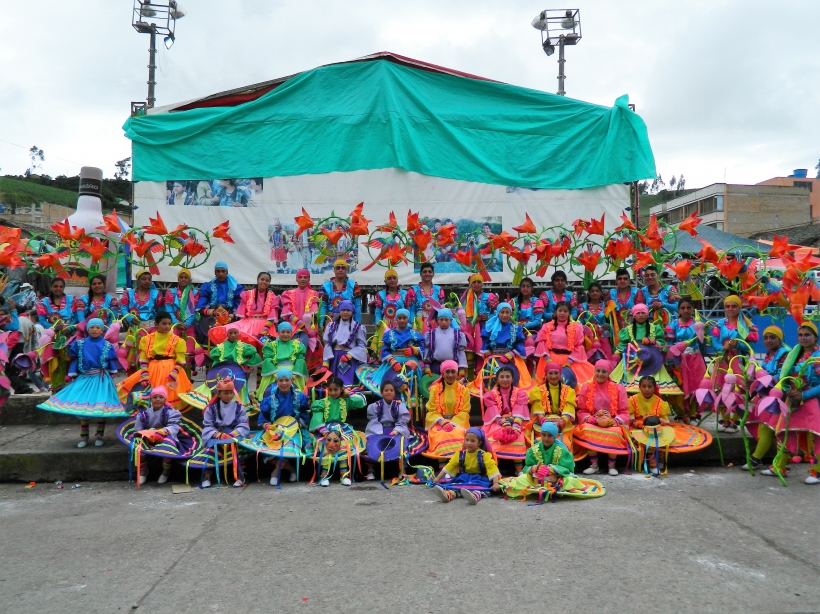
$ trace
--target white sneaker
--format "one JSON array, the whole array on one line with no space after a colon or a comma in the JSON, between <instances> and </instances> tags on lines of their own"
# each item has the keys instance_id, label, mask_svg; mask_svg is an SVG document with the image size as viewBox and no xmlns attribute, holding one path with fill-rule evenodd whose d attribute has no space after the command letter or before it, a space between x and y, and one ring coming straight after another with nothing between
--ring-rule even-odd
<instances>
[{"instance_id":1,"label":"white sneaker","mask_svg":"<svg viewBox=\"0 0 820 614\"><path fill-rule=\"evenodd\" d=\"M820 478L817 477L813 475L809 475L804 481L805 484L811 485L820 484Z\"/></svg>"},{"instance_id":2,"label":"white sneaker","mask_svg":"<svg viewBox=\"0 0 820 614\"><path fill-rule=\"evenodd\" d=\"M758 470L762 464L758 459L752 458L751 464L753 470ZM749 468L748 463L745 463L742 467L741 469L748 472Z\"/></svg>"},{"instance_id":3,"label":"white sneaker","mask_svg":"<svg viewBox=\"0 0 820 614\"><path fill-rule=\"evenodd\" d=\"M370 481L371 481L375 480L375 476L373 472L368 472L365 477L365 480Z\"/></svg>"},{"instance_id":4,"label":"white sneaker","mask_svg":"<svg viewBox=\"0 0 820 614\"><path fill-rule=\"evenodd\" d=\"M147 481L147 475L140 475L139 478L139 483L140 485L144 485Z\"/></svg>"},{"instance_id":5,"label":"white sneaker","mask_svg":"<svg viewBox=\"0 0 820 614\"><path fill-rule=\"evenodd\" d=\"M211 483L210 480L203 480L200 486L200 488L209 488L211 487Z\"/></svg>"},{"instance_id":6,"label":"white sneaker","mask_svg":"<svg viewBox=\"0 0 820 614\"><path fill-rule=\"evenodd\" d=\"M649 471L652 476L659 476L660 474L660 472L658 468L656 467L654 468L650 468L650 470Z\"/></svg>"},{"instance_id":7,"label":"white sneaker","mask_svg":"<svg viewBox=\"0 0 820 614\"><path fill-rule=\"evenodd\" d=\"M441 501L445 503L449 503L452 499L451 494L446 490L440 486L435 486L433 490L434 490L435 494L439 497Z\"/></svg>"},{"instance_id":8,"label":"white sneaker","mask_svg":"<svg viewBox=\"0 0 820 614\"><path fill-rule=\"evenodd\" d=\"M95 447L99 447L104 446L105 443L103 439L98 437L95 440Z\"/></svg>"},{"instance_id":9,"label":"white sneaker","mask_svg":"<svg viewBox=\"0 0 820 614\"><path fill-rule=\"evenodd\" d=\"M88 442L85 440L81 440L77 445L78 448L84 448L87 446Z\"/></svg>"},{"instance_id":10,"label":"white sneaker","mask_svg":"<svg viewBox=\"0 0 820 614\"><path fill-rule=\"evenodd\" d=\"M717 431L721 433L726 432L727 427L726 426L726 425L721 422L720 422L717 427Z\"/></svg>"},{"instance_id":11,"label":"white sneaker","mask_svg":"<svg viewBox=\"0 0 820 614\"><path fill-rule=\"evenodd\" d=\"M731 424L725 427L725 433L728 434L735 434L739 432L739 428L735 425Z\"/></svg>"},{"instance_id":12,"label":"white sneaker","mask_svg":"<svg viewBox=\"0 0 820 614\"><path fill-rule=\"evenodd\" d=\"M288 481L292 483L295 482L297 482L298 479L295 471L291 471L289 476Z\"/></svg>"},{"instance_id":13,"label":"white sneaker","mask_svg":"<svg viewBox=\"0 0 820 614\"><path fill-rule=\"evenodd\" d=\"M241 480L237 480L233 485L234 488L240 488L244 486L244 484Z\"/></svg>"},{"instance_id":14,"label":"white sneaker","mask_svg":"<svg viewBox=\"0 0 820 614\"><path fill-rule=\"evenodd\" d=\"M770 468L766 468L758 472L761 474L760 475L777 477L777 474ZM783 474L785 478L787 475L785 472Z\"/></svg>"},{"instance_id":15,"label":"white sneaker","mask_svg":"<svg viewBox=\"0 0 820 614\"><path fill-rule=\"evenodd\" d=\"M330 486L330 482L328 478L324 478L326 479L321 479L319 482L319 486L324 487L328 487Z\"/></svg>"},{"instance_id":16,"label":"white sneaker","mask_svg":"<svg viewBox=\"0 0 820 614\"><path fill-rule=\"evenodd\" d=\"M611 476L615 476L619 475L619 473L617 469L613 467L612 467L608 469L608 474Z\"/></svg>"},{"instance_id":17,"label":"white sneaker","mask_svg":"<svg viewBox=\"0 0 820 614\"><path fill-rule=\"evenodd\" d=\"M270 485L275 487L276 486L278 485L278 479L276 476L272 476L270 479Z\"/></svg>"},{"instance_id":18,"label":"white sneaker","mask_svg":"<svg viewBox=\"0 0 820 614\"><path fill-rule=\"evenodd\" d=\"M346 477L341 480L341 484L344 486L350 486L351 484L352 483L350 478Z\"/></svg>"},{"instance_id":19,"label":"white sneaker","mask_svg":"<svg viewBox=\"0 0 820 614\"><path fill-rule=\"evenodd\" d=\"M158 478L158 484L165 484L169 479L169 475L163 474Z\"/></svg>"},{"instance_id":20,"label":"white sneaker","mask_svg":"<svg viewBox=\"0 0 820 614\"><path fill-rule=\"evenodd\" d=\"M598 464L593 464L582 472L585 475L591 475L599 473L600 471Z\"/></svg>"},{"instance_id":21,"label":"white sneaker","mask_svg":"<svg viewBox=\"0 0 820 614\"><path fill-rule=\"evenodd\" d=\"M460 492L461 496L466 500L468 504L472 505L476 505L479 499L473 491L466 489L461 489Z\"/></svg>"}]
</instances>

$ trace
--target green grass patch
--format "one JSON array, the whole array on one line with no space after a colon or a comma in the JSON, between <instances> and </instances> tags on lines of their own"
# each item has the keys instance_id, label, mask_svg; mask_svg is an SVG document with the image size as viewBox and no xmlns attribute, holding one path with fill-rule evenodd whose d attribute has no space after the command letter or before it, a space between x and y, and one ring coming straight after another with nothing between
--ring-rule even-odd
<instances>
[{"instance_id":1,"label":"green grass patch","mask_svg":"<svg viewBox=\"0 0 820 614\"><path fill-rule=\"evenodd\" d=\"M29 206L46 202L75 208L78 196L76 192L45 186L32 182L5 177L0 177L0 203L8 207L12 205Z\"/></svg>"}]
</instances>

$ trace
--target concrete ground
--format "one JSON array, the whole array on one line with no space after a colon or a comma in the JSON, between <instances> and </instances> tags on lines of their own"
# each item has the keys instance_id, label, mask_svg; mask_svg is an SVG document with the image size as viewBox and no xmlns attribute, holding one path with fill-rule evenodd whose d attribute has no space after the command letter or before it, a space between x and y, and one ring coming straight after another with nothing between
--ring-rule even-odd
<instances>
[{"instance_id":1,"label":"concrete ground","mask_svg":"<svg viewBox=\"0 0 820 614\"><path fill-rule=\"evenodd\" d=\"M736 468L675 469L661 480L634 475L601 478L609 492L604 498L586 501L565 500L538 506L497 498L470 507L462 499L444 505L424 486L382 488L378 483L325 488L287 484L280 490L256 482L243 489L217 488L172 495L171 486L151 484L139 490L123 482L85 483L77 490L42 483L29 490L21 484L0 484L0 608L5 614L51 612L111 613L133 611L151 613L224 612L648 612L815 612L820 610L820 537L818 531L820 488L803 485L799 466L784 489L776 479L745 474Z\"/></svg>"}]
</instances>

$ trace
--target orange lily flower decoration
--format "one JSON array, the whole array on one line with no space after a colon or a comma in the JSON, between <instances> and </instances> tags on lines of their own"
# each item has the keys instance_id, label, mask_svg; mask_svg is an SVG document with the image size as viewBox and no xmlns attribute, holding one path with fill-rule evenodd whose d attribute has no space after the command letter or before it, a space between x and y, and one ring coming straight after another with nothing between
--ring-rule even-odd
<instances>
[{"instance_id":1,"label":"orange lily flower decoration","mask_svg":"<svg viewBox=\"0 0 820 614\"><path fill-rule=\"evenodd\" d=\"M213 229L213 237L221 239L227 243L236 243L229 234L229 221L225 221Z\"/></svg>"},{"instance_id":2,"label":"orange lily flower decoration","mask_svg":"<svg viewBox=\"0 0 820 614\"><path fill-rule=\"evenodd\" d=\"M524 224L514 227L513 226L513 230L520 234L532 233L536 233L536 227L529 216L525 211L525 220Z\"/></svg>"},{"instance_id":3,"label":"orange lily flower decoration","mask_svg":"<svg viewBox=\"0 0 820 614\"><path fill-rule=\"evenodd\" d=\"M694 211L691 215L684 220L678 225L678 229L688 232L693 237L697 235L696 227L700 224L702 220L697 217L697 213Z\"/></svg>"},{"instance_id":4,"label":"orange lily flower decoration","mask_svg":"<svg viewBox=\"0 0 820 614\"><path fill-rule=\"evenodd\" d=\"M301 234L301 233L315 226L315 224L313 220L303 207L302 210L302 215L294 218L297 225L297 230L294 237L298 238Z\"/></svg>"}]
</instances>

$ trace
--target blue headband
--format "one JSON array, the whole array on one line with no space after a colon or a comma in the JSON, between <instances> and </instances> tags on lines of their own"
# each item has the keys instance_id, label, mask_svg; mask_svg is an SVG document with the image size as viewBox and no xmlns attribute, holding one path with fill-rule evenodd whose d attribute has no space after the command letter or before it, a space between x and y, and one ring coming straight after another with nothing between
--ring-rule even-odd
<instances>
[{"instance_id":1,"label":"blue headband","mask_svg":"<svg viewBox=\"0 0 820 614\"><path fill-rule=\"evenodd\" d=\"M277 330L280 332L284 330L292 331L293 329L292 325L288 322L281 322L278 326Z\"/></svg>"},{"instance_id":2,"label":"blue headband","mask_svg":"<svg viewBox=\"0 0 820 614\"><path fill-rule=\"evenodd\" d=\"M440 318L446 318L451 320L452 322L453 316L452 311L448 308L442 308L437 311L437 319Z\"/></svg>"},{"instance_id":3,"label":"blue headband","mask_svg":"<svg viewBox=\"0 0 820 614\"><path fill-rule=\"evenodd\" d=\"M410 318L410 313L408 309L402 308L396 311L396 318L401 315L405 315L409 320Z\"/></svg>"},{"instance_id":4,"label":"blue headband","mask_svg":"<svg viewBox=\"0 0 820 614\"><path fill-rule=\"evenodd\" d=\"M293 375L291 370L286 368L279 368L276 373L277 380L283 378L293 379Z\"/></svg>"},{"instance_id":5,"label":"blue headband","mask_svg":"<svg viewBox=\"0 0 820 614\"><path fill-rule=\"evenodd\" d=\"M545 420L541 426L541 431L550 433L554 437L558 437L558 429L557 425L553 422Z\"/></svg>"},{"instance_id":6,"label":"blue headband","mask_svg":"<svg viewBox=\"0 0 820 614\"><path fill-rule=\"evenodd\" d=\"M226 270L226 272L229 271L228 266L224 261L219 261L214 265L214 269L216 272L216 270L221 268Z\"/></svg>"},{"instance_id":7,"label":"blue headband","mask_svg":"<svg viewBox=\"0 0 820 614\"><path fill-rule=\"evenodd\" d=\"M484 451L487 451L486 444L486 440L484 431L479 427L470 427L466 432L466 434L473 434L478 438L479 442L479 448Z\"/></svg>"},{"instance_id":8,"label":"blue headband","mask_svg":"<svg viewBox=\"0 0 820 614\"><path fill-rule=\"evenodd\" d=\"M104 330L105 328L103 321L99 318L93 318L88 321L87 325L87 329L89 329L94 326L98 326Z\"/></svg>"}]
</instances>

